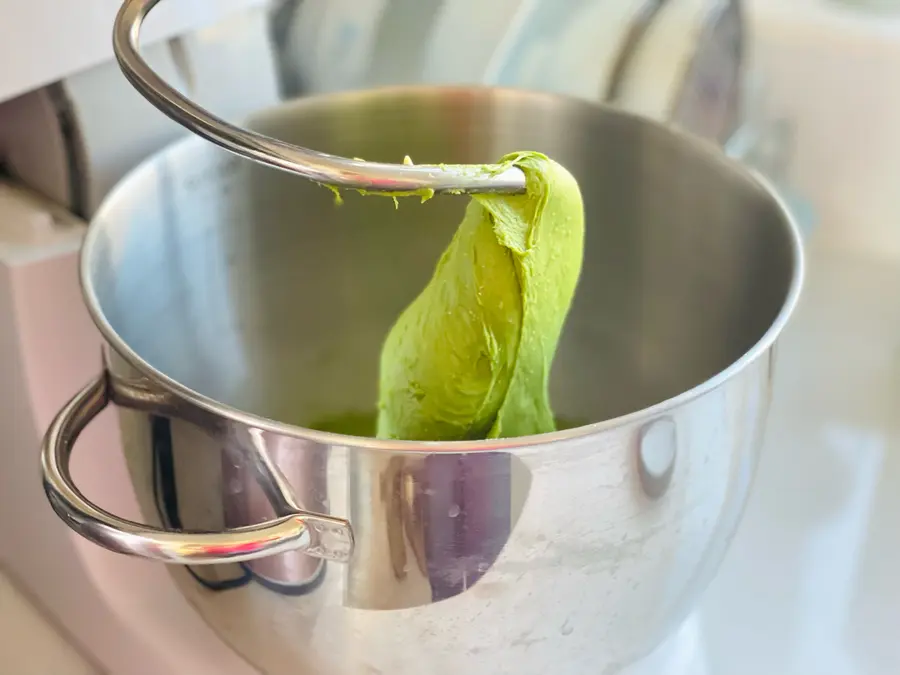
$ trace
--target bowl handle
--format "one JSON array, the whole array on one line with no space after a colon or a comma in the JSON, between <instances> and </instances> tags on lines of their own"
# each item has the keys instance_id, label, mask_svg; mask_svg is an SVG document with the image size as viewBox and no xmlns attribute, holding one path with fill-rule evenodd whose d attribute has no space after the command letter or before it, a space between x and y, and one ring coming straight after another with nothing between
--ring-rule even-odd
<instances>
[{"instance_id":1,"label":"bowl handle","mask_svg":"<svg viewBox=\"0 0 900 675\"><path fill-rule=\"evenodd\" d=\"M352 553L353 539L351 527L346 520L299 510L264 523L216 532L170 531L122 519L101 509L87 500L74 484L69 469L69 461L73 447L80 433L112 400L112 386L109 374L104 372L93 380L62 408L51 423L42 443L41 461L44 489L55 512L73 530L90 541L112 551L166 563L198 565L248 561L290 551L299 551L315 557L345 563Z\"/></svg>"}]
</instances>

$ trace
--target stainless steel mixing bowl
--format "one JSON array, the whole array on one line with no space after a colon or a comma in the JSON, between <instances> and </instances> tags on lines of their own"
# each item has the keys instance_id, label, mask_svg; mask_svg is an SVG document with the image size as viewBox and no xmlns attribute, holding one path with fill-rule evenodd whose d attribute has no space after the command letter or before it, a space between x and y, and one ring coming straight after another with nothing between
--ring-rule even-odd
<instances>
[{"instance_id":1,"label":"stainless steel mixing bowl","mask_svg":"<svg viewBox=\"0 0 900 675\"><path fill-rule=\"evenodd\" d=\"M93 221L81 256L85 299L108 344L108 369L65 406L48 432L43 453L44 486L55 509L77 532L112 550L168 562L183 594L221 637L261 670L272 675L612 673L653 648L684 617L714 573L738 523L753 475L770 397L775 342L796 303L803 273L798 231L772 191L709 145L625 113L558 96L507 90L403 88L301 99L255 116L249 126L273 136L340 155L394 162L408 154L418 162L490 162L518 148L544 151L566 165L580 181L587 209L585 269L552 376L552 403L570 428L540 437L465 443L387 442L333 431L364 433L374 416L379 348L393 320L426 282L463 212L467 198L444 196L422 204L349 194L340 208L325 188L234 157L195 138L179 143L139 167L113 191ZM147 526L124 521L89 504L72 483L66 464L79 431L109 402L117 404L125 456Z\"/></svg>"}]
</instances>

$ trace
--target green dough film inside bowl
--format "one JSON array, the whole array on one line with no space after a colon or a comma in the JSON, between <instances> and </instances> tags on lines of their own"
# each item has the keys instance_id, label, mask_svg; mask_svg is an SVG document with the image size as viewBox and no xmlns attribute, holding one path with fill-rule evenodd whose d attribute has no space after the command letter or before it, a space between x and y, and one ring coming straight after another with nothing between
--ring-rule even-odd
<instances>
[{"instance_id":1,"label":"green dough film inside bowl","mask_svg":"<svg viewBox=\"0 0 900 675\"><path fill-rule=\"evenodd\" d=\"M514 195L474 195L454 236L438 262L431 281L396 320L383 345L380 364L377 438L404 440L451 441L514 437L550 432L557 429L549 398L548 384L552 363L581 272L584 240L584 216L582 198L576 180L564 167L538 152L521 152L504 156L499 164L517 166L526 174L526 194Z\"/></svg>"},{"instance_id":2,"label":"green dough film inside bowl","mask_svg":"<svg viewBox=\"0 0 900 675\"><path fill-rule=\"evenodd\" d=\"M363 438L371 438L376 436L378 412L373 410L368 412L349 411L333 415L321 417L302 425L314 430ZM557 430L572 429L587 425L588 421L560 416L556 416L555 421Z\"/></svg>"}]
</instances>

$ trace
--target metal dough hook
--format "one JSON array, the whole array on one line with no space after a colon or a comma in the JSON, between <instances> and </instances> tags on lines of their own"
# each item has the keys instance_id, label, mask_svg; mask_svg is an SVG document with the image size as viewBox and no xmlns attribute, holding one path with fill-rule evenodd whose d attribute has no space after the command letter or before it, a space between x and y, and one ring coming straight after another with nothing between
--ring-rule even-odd
<instances>
[{"instance_id":1,"label":"metal dough hook","mask_svg":"<svg viewBox=\"0 0 900 675\"><path fill-rule=\"evenodd\" d=\"M141 27L146 17L161 0L124 0L115 21L113 40L114 53L124 74L139 93L165 114L192 132L237 155L330 186L386 193L433 191L437 193L520 193L525 191L525 176L519 169L468 165L411 165L368 162L330 155L287 143L231 124L215 116L177 92L153 71L139 53Z\"/></svg>"}]
</instances>

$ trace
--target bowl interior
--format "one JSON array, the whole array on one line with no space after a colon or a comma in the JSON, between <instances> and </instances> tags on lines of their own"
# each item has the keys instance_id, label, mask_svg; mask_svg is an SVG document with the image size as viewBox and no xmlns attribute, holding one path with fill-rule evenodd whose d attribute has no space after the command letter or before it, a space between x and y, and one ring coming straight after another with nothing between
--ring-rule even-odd
<instances>
[{"instance_id":1,"label":"bowl interior","mask_svg":"<svg viewBox=\"0 0 900 675\"><path fill-rule=\"evenodd\" d=\"M553 408L569 424L599 421L644 408L695 387L738 360L764 335L783 307L795 272L792 236L779 207L760 186L712 150L636 118L574 100L524 92L426 89L373 91L299 100L255 116L249 124L264 133L326 152L383 161L490 162L513 150L540 150L565 165L580 181L586 208L586 253L583 274L552 374ZM466 197L438 197L424 204L404 198L397 209L390 199L347 194L338 208L330 191L304 180L238 159L196 138L170 148L132 172L101 208L85 251L86 283L110 327L149 365L202 394L245 411L280 421L364 434L374 415L380 346L394 319L427 282L465 207Z\"/></svg>"}]
</instances>

